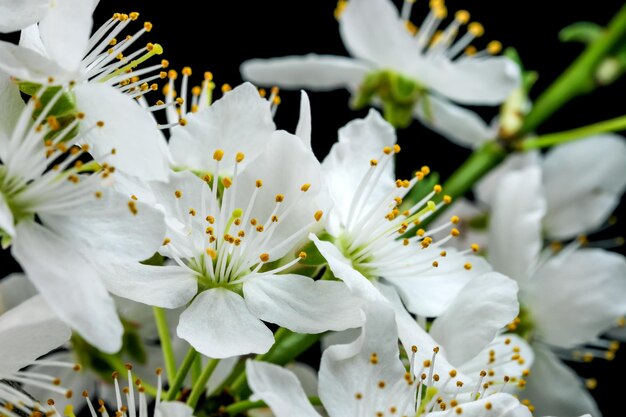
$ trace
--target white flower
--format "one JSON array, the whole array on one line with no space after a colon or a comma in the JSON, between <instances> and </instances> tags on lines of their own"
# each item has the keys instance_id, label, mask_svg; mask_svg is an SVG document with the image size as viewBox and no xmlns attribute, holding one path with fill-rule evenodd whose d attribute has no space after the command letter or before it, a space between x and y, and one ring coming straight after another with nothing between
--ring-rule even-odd
<instances>
[{"instance_id":1,"label":"white flower","mask_svg":"<svg viewBox=\"0 0 626 417\"><path fill-rule=\"evenodd\" d=\"M429 364L424 371L430 373L430 377L421 379L422 370L416 374L413 369L407 371L400 359L396 342L397 336L393 312L382 305L373 303L364 307L366 320L359 338L350 344L331 346L323 352L319 374L319 396L330 417L413 415L420 417L432 417L449 415L514 417L531 416L530 411L512 396L490 388L471 393L471 398L463 394L459 386L464 386L456 374L434 377ZM277 417L284 417L293 415L314 417L319 416L307 399L295 375L283 368L274 365L249 360L246 365L248 380L255 396L268 403Z\"/></svg>"},{"instance_id":2,"label":"white flower","mask_svg":"<svg viewBox=\"0 0 626 417\"><path fill-rule=\"evenodd\" d=\"M155 200L165 213L169 231L160 252L176 261L176 265L161 267L138 266L113 272L119 282L111 290L121 296L149 304L169 308L179 307L194 299L180 317L177 334L200 352L212 358L222 358L241 354L266 352L273 343L273 334L260 320L268 321L298 332L316 333L331 329L339 330L360 325L359 301L350 297L349 291L339 282L317 281L296 274L278 274L299 262L306 254L293 252L320 220L323 212L316 210L315 199L320 189L319 164L299 138L279 130L271 135L262 152L244 168L240 169L247 156L239 152L214 149L211 166L205 166L203 179L187 171L172 174L168 184L154 182L150 184ZM274 263L287 255L284 262ZM233 175L217 176L229 172Z\"/></svg>"},{"instance_id":3,"label":"white flower","mask_svg":"<svg viewBox=\"0 0 626 417\"><path fill-rule=\"evenodd\" d=\"M36 363L38 358L65 343L71 336L71 330L54 315L44 300L40 297L33 297L23 303L0 316L0 362L0 413L9 416L16 416L11 410L16 408L29 414L35 407L42 408L47 412L47 407L40 404L5 381L11 381L19 383L31 383L46 388L51 391L67 394L66 390L56 384L54 377L44 378L36 374L21 369Z\"/></svg>"},{"instance_id":4,"label":"white flower","mask_svg":"<svg viewBox=\"0 0 626 417\"><path fill-rule=\"evenodd\" d=\"M4 246L11 245L12 254L22 267L33 284L59 316L78 331L92 344L107 352L115 352L120 348L122 329L113 302L104 285L98 263L122 263L128 261L136 262L150 257L158 247L164 233L163 217L158 211L102 187L102 179L112 175L112 168L105 166L98 172L90 175L82 174L83 164L78 158L88 149L87 145L79 146L84 133L71 138L70 133L81 123L89 125L84 131L96 131L103 122L88 123L88 117L79 117L65 127L60 127L56 117L45 117L61 95L59 90L42 109L37 93L25 106L16 89L7 79L1 79L0 97L7 105L0 115L3 129L0 133L0 229Z\"/></svg>"},{"instance_id":5,"label":"white flower","mask_svg":"<svg viewBox=\"0 0 626 417\"><path fill-rule=\"evenodd\" d=\"M407 125L414 116L442 134L453 137L457 136L462 125L469 128L472 135L474 126L482 127L484 123L477 115L452 103L476 105L495 105L503 102L519 83L519 70L513 62L503 57L489 57L501 49L500 42L490 42L486 50L477 52L469 45L473 39L482 35L484 30L479 23L469 23L466 30L461 28L469 22L469 12L460 10L439 37L434 35L448 13L443 1L431 2L431 10L416 33L410 19L412 1L405 1L401 15L390 0L352 0L348 2L340 2L344 6L339 16L340 31L344 44L353 58L312 54L302 57L293 56L263 60L257 59L245 62L240 69L244 77L259 84L275 84L285 88L309 88L313 90L326 90L346 88L352 92L357 106L362 106L373 100L384 108L386 118L399 126Z\"/></svg>"},{"instance_id":6,"label":"white flower","mask_svg":"<svg viewBox=\"0 0 626 417\"><path fill-rule=\"evenodd\" d=\"M86 113L90 121L107 120L107 125L100 131L86 132L83 139L92 146L91 152L99 162L106 162L131 175L150 180L167 180L168 159L165 140L157 128L150 114L137 105L130 97L139 97L156 88L156 84L150 85L151 80L163 78L166 74L160 71L168 65L166 61L128 73L149 58L163 52L159 44L150 44L124 56L131 46L145 33L151 30L152 26L148 21L132 36L118 40L116 36L139 17L137 13L123 14L117 13L90 36L93 22L91 15L97 3L92 0L56 1L38 23L23 29L19 46L6 42L0 42L0 69L22 82L34 83L42 85L62 85L67 87L77 107ZM113 154L109 153L113 147L118 151Z\"/></svg>"},{"instance_id":7,"label":"white flower","mask_svg":"<svg viewBox=\"0 0 626 417\"><path fill-rule=\"evenodd\" d=\"M595 178L585 178L561 184L558 188L542 186L542 170L537 166L530 166L504 174L493 190L493 207L490 221L489 258L495 269L507 274L518 282L520 289L521 318L536 355L536 361L525 393L540 412L561 415L572 415L583 412L600 415L595 403L575 374L559 361L558 356L572 359L572 350L584 344L609 347L608 342L599 341L598 336L613 326L626 310L626 302L622 296L626 291L626 260L623 256L600 249L580 248L580 241L575 241L554 254L550 248L543 249L542 224L546 211L549 190L558 193L555 197L584 196ZM602 206L613 204L613 198L596 200L593 194L587 198L563 200L571 205L593 202ZM585 221L584 208L566 206L565 213L580 213L583 219L571 219L576 222ZM605 207L586 206L594 212L588 217L595 220L597 212L605 212ZM600 174L606 171L617 155L611 155L606 165L600 169ZM578 229L577 224L560 229L568 231ZM609 196L612 187L607 187ZM586 227L591 223L582 223Z\"/></svg>"}]
</instances>

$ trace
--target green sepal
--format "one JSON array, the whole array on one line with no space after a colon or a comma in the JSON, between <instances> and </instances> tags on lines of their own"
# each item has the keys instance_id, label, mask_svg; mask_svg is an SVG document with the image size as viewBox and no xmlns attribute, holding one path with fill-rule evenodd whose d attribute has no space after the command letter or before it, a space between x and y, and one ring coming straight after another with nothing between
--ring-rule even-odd
<instances>
[{"instance_id":1,"label":"green sepal","mask_svg":"<svg viewBox=\"0 0 626 417\"><path fill-rule=\"evenodd\" d=\"M164 264L164 258L161 254L157 252L151 257L145 260L140 262L142 264L152 266L163 266Z\"/></svg>"},{"instance_id":2,"label":"green sepal","mask_svg":"<svg viewBox=\"0 0 626 417\"><path fill-rule=\"evenodd\" d=\"M604 28L601 26L591 22L576 22L564 28L559 32L558 37L561 42L578 42L586 45L598 39L602 34Z\"/></svg>"},{"instance_id":3,"label":"green sepal","mask_svg":"<svg viewBox=\"0 0 626 417\"><path fill-rule=\"evenodd\" d=\"M73 118L77 112L76 102L74 94L68 90L65 90L61 95L52 108L47 116L52 115L58 118L71 117ZM63 87L61 86L52 86L46 88L39 98L43 107L34 111L34 115L39 116L40 112ZM41 85L39 84L28 82L19 82L18 85L20 91L29 96L33 96L41 89Z\"/></svg>"},{"instance_id":4,"label":"green sepal","mask_svg":"<svg viewBox=\"0 0 626 417\"><path fill-rule=\"evenodd\" d=\"M352 102L352 108L359 109L371 104L377 99L381 102L385 119L395 127L400 128L407 127L412 121L414 107L425 94L425 90L419 83L412 79L403 75L390 70L383 70L370 73L366 76Z\"/></svg>"},{"instance_id":5,"label":"green sepal","mask_svg":"<svg viewBox=\"0 0 626 417\"><path fill-rule=\"evenodd\" d=\"M487 213L483 214L481 214L473 217L469 220L469 224L470 228L477 230L481 230L486 231L488 227L489 217Z\"/></svg>"},{"instance_id":6,"label":"green sepal","mask_svg":"<svg viewBox=\"0 0 626 417\"><path fill-rule=\"evenodd\" d=\"M0 227L0 244L3 250L5 250L10 246L12 241L12 237L2 229Z\"/></svg>"},{"instance_id":7,"label":"green sepal","mask_svg":"<svg viewBox=\"0 0 626 417\"><path fill-rule=\"evenodd\" d=\"M313 241L309 241L295 252L296 257L300 252L304 252L307 254L306 258L301 260L298 265L315 266L321 266L326 264L326 260L321 254ZM329 233L323 232L317 235L320 240L325 241L331 241L331 237Z\"/></svg>"},{"instance_id":8,"label":"green sepal","mask_svg":"<svg viewBox=\"0 0 626 417\"><path fill-rule=\"evenodd\" d=\"M124 332L122 340L123 342L123 347L122 352L126 353L133 362L141 364L146 364L148 359L147 354L140 336L135 325L124 320L123 319L124 328Z\"/></svg>"}]
</instances>

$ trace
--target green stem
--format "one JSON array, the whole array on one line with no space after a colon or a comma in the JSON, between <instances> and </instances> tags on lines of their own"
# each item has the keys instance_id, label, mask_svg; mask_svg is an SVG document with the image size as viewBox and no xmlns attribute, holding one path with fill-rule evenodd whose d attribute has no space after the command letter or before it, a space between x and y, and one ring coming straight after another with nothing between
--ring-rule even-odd
<instances>
[{"instance_id":1,"label":"green stem","mask_svg":"<svg viewBox=\"0 0 626 417\"><path fill-rule=\"evenodd\" d=\"M264 401L257 401L245 400L243 401L237 402L225 407L225 411L231 416L235 416L241 413L249 410L268 406ZM317 406L323 405L318 397L309 397L309 400L312 405Z\"/></svg>"},{"instance_id":2,"label":"green stem","mask_svg":"<svg viewBox=\"0 0 626 417\"><path fill-rule=\"evenodd\" d=\"M192 346L188 352L184 359L173 380L171 380L170 386L167 393L164 397L166 401L174 401L191 367L195 360L198 355L194 348Z\"/></svg>"},{"instance_id":3,"label":"green stem","mask_svg":"<svg viewBox=\"0 0 626 417\"><path fill-rule=\"evenodd\" d=\"M188 399L187 403L190 407L195 408L201 395L205 391L207 382L217 366L220 360L218 359L209 359L208 363L203 370L200 376L193 386L192 390Z\"/></svg>"},{"instance_id":4,"label":"green stem","mask_svg":"<svg viewBox=\"0 0 626 417\"><path fill-rule=\"evenodd\" d=\"M285 329L283 333L279 335L277 331L278 340L266 354L259 355L254 359L281 365L285 365L293 360L299 355L308 349L317 342L321 338L322 334L304 334L294 333ZM249 395L250 393L247 383L245 372L242 372L231 386L230 393L237 396L242 397Z\"/></svg>"},{"instance_id":5,"label":"green stem","mask_svg":"<svg viewBox=\"0 0 626 417\"><path fill-rule=\"evenodd\" d=\"M444 195L448 195L454 199L465 194L472 188L474 184L493 168L505 159L507 152L502 146L495 142L487 142L481 147L475 150L471 156L454 172L442 186Z\"/></svg>"},{"instance_id":6,"label":"green stem","mask_svg":"<svg viewBox=\"0 0 626 417\"><path fill-rule=\"evenodd\" d=\"M161 344L166 372L168 380L172 382L175 378L176 372L176 361L172 346L165 310L158 307L153 307L153 311Z\"/></svg>"},{"instance_id":7,"label":"green stem","mask_svg":"<svg viewBox=\"0 0 626 417\"><path fill-rule=\"evenodd\" d=\"M543 135L537 137L524 140L519 145L521 150L525 151L544 148L584 138L593 135L601 133L618 131L626 129L626 116L622 116L617 118L612 119L582 127L566 131Z\"/></svg>"},{"instance_id":8,"label":"green stem","mask_svg":"<svg viewBox=\"0 0 626 417\"><path fill-rule=\"evenodd\" d=\"M523 136L533 131L563 105L572 98L591 91L595 85L594 78L597 67L602 61L626 35L626 5L624 5L611 21L602 35L587 46L585 50L555 82L546 90L540 96L535 102L532 109L526 117L519 136Z\"/></svg>"}]
</instances>

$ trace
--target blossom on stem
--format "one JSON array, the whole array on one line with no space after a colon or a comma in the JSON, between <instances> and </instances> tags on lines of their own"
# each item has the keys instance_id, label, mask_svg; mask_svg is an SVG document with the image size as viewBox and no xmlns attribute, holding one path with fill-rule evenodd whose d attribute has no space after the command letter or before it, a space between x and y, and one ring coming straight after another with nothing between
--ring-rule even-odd
<instances>
[{"instance_id":1,"label":"blossom on stem","mask_svg":"<svg viewBox=\"0 0 626 417\"><path fill-rule=\"evenodd\" d=\"M122 327L115 310L114 302L107 292L99 264L134 262L148 258L154 253L164 233L163 217L158 211L105 188L102 183L115 172L112 166L83 163L81 157L90 148L81 142L85 132L100 129L107 121L95 121L91 124L83 113L68 125L61 127L56 116L47 116L63 92L59 91L44 106L39 98L44 86L24 105L16 88L7 78L1 78L1 100L10 104L0 112L3 129L0 133L0 230L4 247L11 246L12 254L24 269L27 276L56 314L75 329L92 344L107 352L116 352L121 346ZM82 133L72 136L72 132L80 124L88 124Z\"/></svg>"},{"instance_id":2,"label":"blossom on stem","mask_svg":"<svg viewBox=\"0 0 626 417\"><path fill-rule=\"evenodd\" d=\"M226 153L223 149L214 149L211 166L205 168L203 179L188 171L171 174L170 184L154 182L150 184L156 203L165 213L168 230L159 252L175 261L175 265L160 267L137 265L114 271L119 280L112 291L121 296L156 306L175 308L192 302L181 315L178 327L178 335L189 342L196 350L212 358L223 358L241 354L266 352L273 344L273 334L261 321L268 321L297 332L318 333L331 329L339 330L360 325L359 301L339 282L318 281L296 274L280 274L305 259L307 253L293 253L311 230L319 227L324 212L317 210L315 200L320 188L319 164L299 138L282 131L273 133L261 152L244 169L239 167L247 157L243 152Z\"/></svg>"},{"instance_id":3,"label":"blossom on stem","mask_svg":"<svg viewBox=\"0 0 626 417\"><path fill-rule=\"evenodd\" d=\"M400 359L396 341L398 336L394 319L394 312L383 304L373 303L364 306L366 318L360 337L350 344L330 346L323 352L319 374L319 393L322 404L331 417L411 415L422 417L432 417L449 415L514 417L531 416L530 411L511 395L499 392L493 388L481 389L468 395L463 395L463 382L453 370L447 375L432 374L433 361L418 371L412 367L408 371ZM286 417L294 414L313 417L319 416L307 399L296 377L287 370L271 364L249 360L246 365L248 380L255 396L263 400L270 406L277 417Z\"/></svg>"},{"instance_id":4,"label":"blossom on stem","mask_svg":"<svg viewBox=\"0 0 626 417\"><path fill-rule=\"evenodd\" d=\"M156 127L152 117L131 99L140 97L156 89L158 85L150 82L164 78L167 74L162 71L169 64L164 60L154 65L136 69L150 58L163 52L161 45L151 43L128 54L129 48L143 35L152 29L152 24L147 22L133 35L118 40L117 36L139 17L138 13L116 13L90 36L93 23L91 14L98 3L91 0L83 1L63 1L49 11L38 23L23 29L19 46L0 40L0 69L18 80L22 89L31 94L40 86L62 86L68 93L64 98L68 118L74 115L75 107L80 108L93 121L100 119L109 120L103 131L85 131L83 140L91 146L91 152L96 160L114 165L126 173L147 180L167 180L168 164L166 144L163 136ZM113 154L109 152L113 147L118 151Z\"/></svg>"},{"instance_id":5,"label":"blossom on stem","mask_svg":"<svg viewBox=\"0 0 626 417\"><path fill-rule=\"evenodd\" d=\"M319 91L346 88L353 94L355 107L362 107L370 103L383 106L386 118L395 126L407 126L414 116L446 136L456 136L461 125L471 128L485 124L476 114L453 103L468 105L496 105L504 101L520 82L519 68L507 58L489 56L499 53L502 47L498 41L491 41L484 50L478 51L470 43L485 32L482 25L476 22L470 22L470 14L463 10L457 12L451 22L438 33L438 29L447 16L447 9L443 1L430 1L430 10L419 30L410 21L413 0L406 0L400 13L390 0L351 0L342 4L338 18L341 37L352 58L336 56L310 54L302 57L292 56L264 60L256 59L245 62L240 69L245 78L262 85L274 84L284 88L308 88Z\"/></svg>"}]
</instances>

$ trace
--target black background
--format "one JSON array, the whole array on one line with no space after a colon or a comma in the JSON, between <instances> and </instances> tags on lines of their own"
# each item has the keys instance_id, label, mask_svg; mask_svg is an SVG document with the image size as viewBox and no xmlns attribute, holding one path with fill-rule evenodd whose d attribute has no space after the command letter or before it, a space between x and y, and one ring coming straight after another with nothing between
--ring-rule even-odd
<instances>
[{"instance_id":1,"label":"black background","mask_svg":"<svg viewBox=\"0 0 626 417\"><path fill-rule=\"evenodd\" d=\"M246 59L308 53L346 55L333 14L336 2L331 0L299 1L295 0L202 2L180 1L163 4L153 1L123 0L103 0L96 11L95 21L98 26L114 12L141 12L140 20L150 20L155 28L141 39L162 44L173 69L189 66L193 68L192 84L201 82L203 71L211 71L218 88L224 83L235 85L241 82L238 67ZM539 72L539 79L531 95L535 97L553 81L583 49L579 44L562 44L557 37L558 31L572 22L584 20L605 24L624 3L618 0L605 0L594 2L577 2L530 0L519 2L487 0L476 1L454 0L448 3L449 14L463 8L471 12L472 20L481 22L485 28L485 36L473 43L480 49L494 39L517 49L526 67ZM470 153L414 123L410 128L398 132L399 142L403 149L399 159L399 175L406 176L414 168L427 164L446 178ZM626 82L622 80L589 96L574 100L541 127L538 132L551 132L573 128L624 114L624 94ZM335 140L337 129L353 118L365 116L366 111L354 112L347 107L349 96L345 90L329 93L310 93L313 121L313 147L318 157L323 157ZM624 383L620 380L626 370L626 354L620 351L615 361L607 362L599 360L590 365L577 365L582 376L598 378L598 387L594 392L606 417L623 415L622 403ZM282 91L282 101L275 120L280 127L293 132L298 121L299 93ZM420 27L427 1L419 0L414 8L413 21ZM619 222L608 234L614 236L623 234L623 224ZM495 114L493 109L476 109L488 120ZM16 268L3 254L2 258L5 271ZM209 11L200 11L199 4Z\"/></svg>"}]
</instances>

